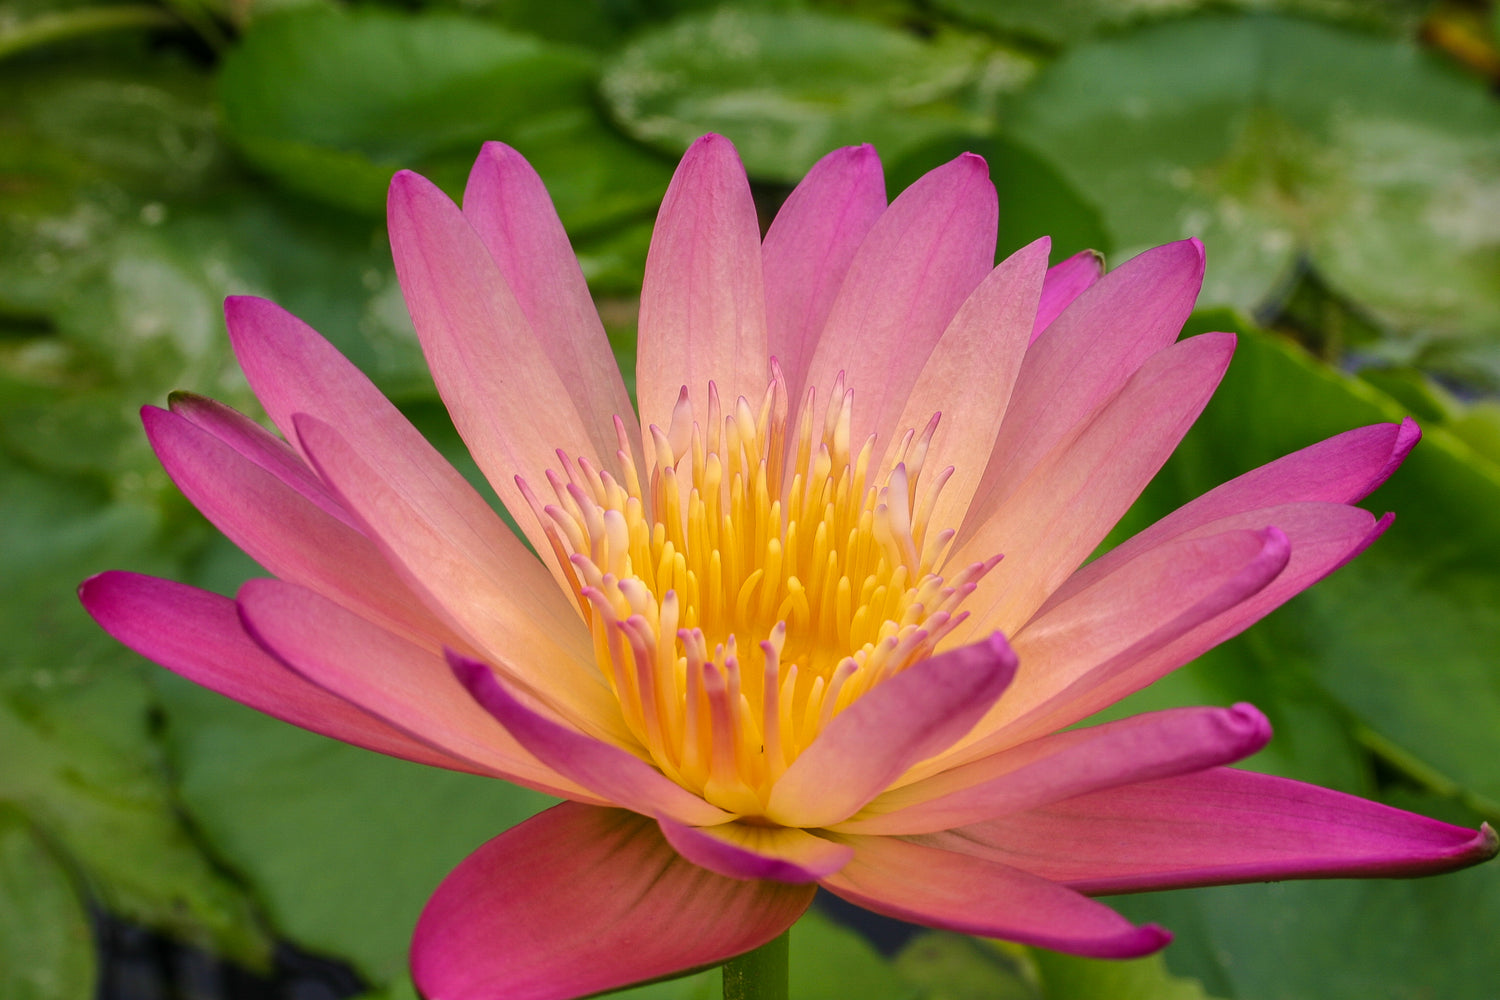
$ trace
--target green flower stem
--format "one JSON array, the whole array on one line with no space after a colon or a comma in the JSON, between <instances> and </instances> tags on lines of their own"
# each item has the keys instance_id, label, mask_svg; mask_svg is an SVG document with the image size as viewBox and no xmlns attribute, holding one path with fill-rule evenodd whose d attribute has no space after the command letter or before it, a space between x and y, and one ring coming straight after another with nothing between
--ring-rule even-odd
<instances>
[{"instance_id":1,"label":"green flower stem","mask_svg":"<svg viewBox=\"0 0 1500 1000\"><path fill-rule=\"evenodd\" d=\"M761 947L729 961L722 966L724 1000L789 1000L789 930Z\"/></svg>"},{"instance_id":2,"label":"green flower stem","mask_svg":"<svg viewBox=\"0 0 1500 1000\"><path fill-rule=\"evenodd\" d=\"M143 4L81 8L34 17L0 32L0 59L34 48L71 38L92 34L132 28L155 28L170 27L180 23L170 13L158 7Z\"/></svg>"}]
</instances>

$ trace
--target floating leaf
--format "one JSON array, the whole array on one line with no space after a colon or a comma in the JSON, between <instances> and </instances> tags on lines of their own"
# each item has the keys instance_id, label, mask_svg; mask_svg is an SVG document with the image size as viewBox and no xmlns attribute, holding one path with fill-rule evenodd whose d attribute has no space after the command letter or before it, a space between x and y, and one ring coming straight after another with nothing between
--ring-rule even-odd
<instances>
[{"instance_id":1,"label":"floating leaf","mask_svg":"<svg viewBox=\"0 0 1500 1000\"><path fill-rule=\"evenodd\" d=\"M12 1000L72 1000L93 995L96 986L97 970L87 913L63 864L16 809L0 803L0 994Z\"/></svg>"}]
</instances>

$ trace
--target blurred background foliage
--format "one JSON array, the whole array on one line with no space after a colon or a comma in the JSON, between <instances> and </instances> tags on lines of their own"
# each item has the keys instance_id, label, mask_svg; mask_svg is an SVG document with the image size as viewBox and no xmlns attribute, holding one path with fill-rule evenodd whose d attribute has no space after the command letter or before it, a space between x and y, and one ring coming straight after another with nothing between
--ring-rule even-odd
<instances>
[{"instance_id":1,"label":"blurred background foliage","mask_svg":"<svg viewBox=\"0 0 1500 1000\"><path fill-rule=\"evenodd\" d=\"M738 143L766 219L809 164L836 144L875 142L893 191L965 148L987 156L1002 202L1000 254L1051 232L1056 258L1093 246L1117 262L1152 244L1195 234L1208 245L1209 275L1193 328L1241 330L1240 354L1208 412L1121 529L1134 529L1234 474L1352 425L1416 415L1426 440L1368 507L1400 513L1395 527L1359 560L1241 637L1131 700L1127 708L1250 699L1271 716L1279 736L1250 766L1330 785L1466 824L1500 818L1500 9L1482 0L766 0L726 6L695 0L465 0L341 4L325 0L8 0L0 5L0 721L0 996L13 999L412 996L403 953L421 903L445 871L486 838L547 804L535 793L378 757L267 720L140 661L94 628L72 596L79 580L106 567L152 572L230 593L255 570L181 499L149 454L135 411L180 387L258 412L229 354L219 303L230 292L270 296L310 321L367 371L470 476L478 476L435 397L394 279L382 223L385 185L395 168L415 167L457 195L480 142L502 138L528 156L552 190L629 376L635 304L654 209L684 146L711 129ZM860 938L819 909L793 935L797 998L1121 1000L1494 999L1500 972L1500 864L1418 882L1287 883L1118 899L1130 916L1168 923L1179 935L1164 957L1112 965L926 931ZM712 997L717 977L703 974L630 992L654 1000ZM199 957L121 965L120 930L152 932L158 954ZM341 972L308 979L308 955Z\"/></svg>"}]
</instances>

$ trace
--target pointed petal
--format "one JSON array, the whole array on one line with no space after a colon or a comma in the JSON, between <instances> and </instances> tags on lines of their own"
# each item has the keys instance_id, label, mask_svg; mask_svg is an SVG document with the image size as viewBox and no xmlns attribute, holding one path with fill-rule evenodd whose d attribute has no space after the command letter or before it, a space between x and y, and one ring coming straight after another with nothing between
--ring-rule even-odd
<instances>
[{"instance_id":1,"label":"pointed petal","mask_svg":"<svg viewBox=\"0 0 1500 1000\"><path fill-rule=\"evenodd\" d=\"M1235 342L1232 334L1204 334L1174 345L1151 358L1087 424L1076 438L1057 445L951 559L962 566L1003 552L1006 558L983 578L966 605L972 612L968 629L1015 632L1093 551L1165 462L1208 401L1228 365Z\"/></svg>"},{"instance_id":2,"label":"pointed petal","mask_svg":"<svg viewBox=\"0 0 1500 1000\"><path fill-rule=\"evenodd\" d=\"M244 631L233 600L203 590L139 574L111 571L90 578L79 588L82 605L109 634L128 647L193 682L264 713L326 736L403 759L456 770L484 773L481 767L430 748L369 714L303 679L261 648Z\"/></svg>"},{"instance_id":3,"label":"pointed petal","mask_svg":"<svg viewBox=\"0 0 1500 1000\"><path fill-rule=\"evenodd\" d=\"M439 1000L504 997L508 1000L566 1000L719 963L766 943L790 927L812 902L813 887L729 879L687 862L673 851L650 819L625 812L564 803L492 839L459 865L440 885L418 920L412 951L412 975L421 994Z\"/></svg>"},{"instance_id":4,"label":"pointed petal","mask_svg":"<svg viewBox=\"0 0 1500 1000\"><path fill-rule=\"evenodd\" d=\"M981 822L1105 788L1189 772L1241 760L1262 748L1272 735L1268 721L1255 707L1242 703L1230 708L1184 708L1144 714L1093 727L1052 734L889 792L874 800L861 814L834 828L840 832L888 835L929 833Z\"/></svg>"},{"instance_id":5,"label":"pointed petal","mask_svg":"<svg viewBox=\"0 0 1500 1000\"><path fill-rule=\"evenodd\" d=\"M769 384L765 305L758 220L744 169L732 144L720 135L705 135L686 151L663 200L648 253L641 296L637 366L637 390L642 428L668 428L681 386L687 386L690 398L706 406L707 382L716 381L719 398L732 405L741 395L758 402Z\"/></svg>"},{"instance_id":6,"label":"pointed petal","mask_svg":"<svg viewBox=\"0 0 1500 1000\"><path fill-rule=\"evenodd\" d=\"M596 669L589 635L571 607L565 605L536 560L501 526L502 539L495 539L491 527L502 523L487 507L477 523L450 503L447 493L419 480L387 481L379 473L360 441L349 440L316 419L299 415L296 421L299 439L318 473L361 520L389 563L430 608L487 658L504 659L533 692L573 722L598 736L623 742L629 739L615 699Z\"/></svg>"},{"instance_id":7,"label":"pointed petal","mask_svg":"<svg viewBox=\"0 0 1500 1000\"><path fill-rule=\"evenodd\" d=\"M618 446L612 419L622 417L630 435L637 435L633 412L620 372L577 259L540 176L516 150L499 142L486 142L472 168L464 194L463 214L489 251L588 430L593 447L589 455L611 466ZM639 439L632 441L639 462Z\"/></svg>"},{"instance_id":8,"label":"pointed petal","mask_svg":"<svg viewBox=\"0 0 1500 1000\"><path fill-rule=\"evenodd\" d=\"M875 224L855 256L812 358L806 385L817 386L823 400L841 370L855 394L852 438L857 449L869 434L877 433L881 450L890 444L892 431L924 361L958 309L993 266L998 215L996 194L983 158L966 153L922 177L896 199Z\"/></svg>"},{"instance_id":9,"label":"pointed petal","mask_svg":"<svg viewBox=\"0 0 1500 1000\"><path fill-rule=\"evenodd\" d=\"M803 396L804 380L812 355L857 249L886 207L885 185L880 161L872 145L839 148L823 157L789 195L767 231L762 250L765 287L768 353L778 360L785 377L788 397L794 408Z\"/></svg>"},{"instance_id":10,"label":"pointed petal","mask_svg":"<svg viewBox=\"0 0 1500 1000\"><path fill-rule=\"evenodd\" d=\"M1335 791L1282 778L1225 768L1120 787L1067 800L1035 811L924 838L923 842L1018 866L1091 895L1293 878L1344 877L1405 877L1449 871L1492 858L1500 845L1488 825L1476 832Z\"/></svg>"},{"instance_id":11,"label":"pointed petal","mask_svg":"<svg viewBox=\"0 0 1500 1000\"><path fill-rule=\"evenodd\" d=\"M929 517L929 523L943 529L958 525L970 503L1001 425L1027 345L1027 334L1034 322L1050 241L1044 237L1011 255L991 272L960 308L932 350L893 427L898 439L909 427L920 431L933 415L941 412L941 420L927 451L924 468L940 471L954 468ZM879 474L887 474L893 461L889 450Z\"/></svg>"},{"instance_id":12,"label":"pointed petal","mask_svg":"<svg viewBox=\"0 0 1500 1000\"><path fill-rule=\"evenodd\" d=\"M727 877L739 879L762 879L799 884L811 883L842 868L854 854L853 849L816 836L803 830L783 827L754 826L735 822L705 828L684 825L665 818L660 818L661 831L673 848L690 861Z\"/></svg>"},{"instance_id":13,"label":"pointed petal","mask_svg":"<svg viewBox=\"0 0 1500 1000\"><path fill-rule=\"evenodd\" d=\"M1096 250L1085 250L1070 257L1049 268L1043 286L1040 301L1029 342L1034 342L1049 325L1085 290L1097 282L1103 272L1103 258Z\"/></svg>"},{"instance_id":14,"label":"pointed petal","mask_svg":"<svg viewBox=\"0 0 1500 1000\"><path fill-rule=\"evenodd\" d=\"M260 645L305 679L440 752L472 763L474 768L550 794L601 803L528 753L466 694L449 672L441 654L413 644L300 587L278 580L254 579L242 586L236 599L245 631Z\"/></svg>"},{"instance_id":15,"label":"pointed petal","mask_svg":"<svg viewBox=\"0 0 1500 1000\"><path fill-rule=\"evenodd\" d=\"M545 483L545 471L558 465L557 453L608 458L618 449L612 423L590 428L571 401L571 393L542 349L522 309L479 238L458 209L435 185L411 171L400 171L392 180L387 204L391 244L398 278L433 377L456 427L486 477L562 587L569 583L538 519L516 481L517 476L533 484ZM606 442L602 453L596 451L594 438Z\"/></svg>"},{"instance_id":16,"label":"pointed petal","mask_svg":"<svg viewBox=\"0 0 1500 1000\"><path fill-rule=\"evenodd\" d=\"M487 664L450 652L448 661L453 672L475 701L536 757L604 800L647 816L665 816L696 826L727 822L734 817L670 780L647 761L618 747L580 732L553 719L525 703Z\"/></svg>"},{"instance_id":17,"label":"pointed petal","mask_svg":"<svg viewBox=\"0 0 1500 1000\"><path fill-rule=\"evenodd\" d=\"M1015 672L1016 658L1002 636L995 634L991 638L925 660L882 682L839 713L776 782L764 814L774 822L793 827L822 827L848 818L887 787L911 765L940 752L962 737L1001 695Z\"/></svg>"},{"instance_id":18,"label":"pointed petal","mask_svg":"<svg viewBox=\"0 0 1500 1000\"><path fill-rule=\"evenodd\" d=\"M964 933L999 938L1090 957L1113 958L1138 957L1158 950L1170 942L1170 934L1155 925L1135 926L1118 913L1063 886L1009 866L888 837L848 837L856 855L841 871L820 881L824 887L854 904L897 919Z\"/></svg>"},{"instance_id":19,"label":"pointed petal","mask_svg":"<svg viewBox=\"0 0 1500 1000\"><path fill-rule=\"evenodd\" d=\"M1079 295L1028 351L1003 424L970 511L957 541L960 545L998 508L1041 460L1072 434L1151 357L1174 342L1191 310L1202 282L1204 261L1201 245L1194 239L1148 250L1109 273Z\"/></svg>"}]
</instances>

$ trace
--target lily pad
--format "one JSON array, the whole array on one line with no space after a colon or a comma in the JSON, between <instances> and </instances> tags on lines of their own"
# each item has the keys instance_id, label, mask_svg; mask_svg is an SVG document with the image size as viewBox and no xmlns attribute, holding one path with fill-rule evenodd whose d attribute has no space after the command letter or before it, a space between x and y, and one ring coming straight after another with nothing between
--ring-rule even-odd
<instances>
[{"instance_id":1,"label":"lily pad","mask_svg":"<svg viewBox=\"0 0 1500 1000\"><path fill-rule=\"evenodd\" d=\"M0 993L13 1000L72 1000L93 995L98 975L87 912L63 864L15 809L0 804Z\"/></svg>"}]
</instances>

